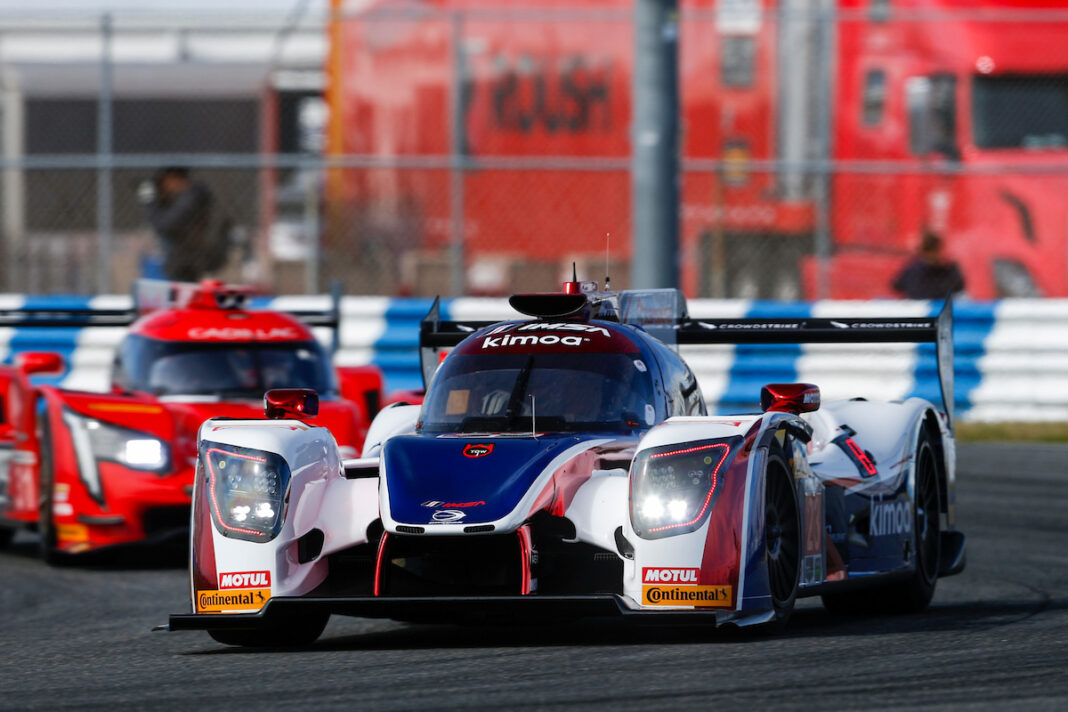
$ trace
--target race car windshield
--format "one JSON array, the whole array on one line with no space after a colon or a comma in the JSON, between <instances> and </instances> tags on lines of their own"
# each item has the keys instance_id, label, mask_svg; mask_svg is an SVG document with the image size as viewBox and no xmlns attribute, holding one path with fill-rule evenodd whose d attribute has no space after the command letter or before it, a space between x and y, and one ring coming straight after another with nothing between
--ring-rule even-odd
<instances>
[{"instance_id":1,"label":"race car windshield","mask_svg":"<svg viewBox=\"0 0 1068 712\"><path fill-rule=\"evenodd\" d=\"M265 391L274 388L311 388L323 396L338 392L328 353L317 341L264 343L242 342L219 344L162 341L132 334L122 343L116 357L114 383L127 390L147 392L162 396L173 395L205 395L236 398L262 398Z\"/></svg>"},{"instance_id":2,"label":"race car windshield","mask_svg":"<svg viewBox=\"0 0 1068 712\"><path fill-rule=\"evenodd\" d=\"M652 382L647 366L637 354L545 354L455 354L445 361L431 383L421 416L421 429L428 432L525 432L605 430L622 431L651 427L655 420Z\"/></svg>"}]
</instances>

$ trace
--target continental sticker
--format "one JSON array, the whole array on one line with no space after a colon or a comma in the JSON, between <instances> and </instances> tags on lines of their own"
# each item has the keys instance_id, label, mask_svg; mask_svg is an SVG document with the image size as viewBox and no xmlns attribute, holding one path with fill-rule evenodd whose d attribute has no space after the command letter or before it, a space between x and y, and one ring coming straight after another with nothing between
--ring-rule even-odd
<instances>
[{"instance_id":1,"label":"continental sticker","mask_svg":"<svg viewBox=\"0 0 1068 712\"><path fill-rule=\"evenodd\" d=\"M196 599L197 613L215 613L235 611L257 611L263 607L271 597L271 589L267 588L257 589L203 590L197 592Z\"/></svg>"},{"instance_id":2,"label":"continental sticker","mask_svg":"<svg viewBox=\"0 0 1068 712\"><path fill-rule=\"evenodd\" d=\"M733 587L727 585L694 585L690 586L670 585L642 585L642 605L654 606L730 607Z\"/></svg>"}]
</instances>

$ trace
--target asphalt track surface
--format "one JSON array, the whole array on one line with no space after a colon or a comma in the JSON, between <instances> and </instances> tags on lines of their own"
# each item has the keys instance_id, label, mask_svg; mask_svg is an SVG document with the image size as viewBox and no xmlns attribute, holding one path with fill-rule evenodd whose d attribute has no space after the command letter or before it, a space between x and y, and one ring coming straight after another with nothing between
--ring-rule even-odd
<instances>
[{"instance_id":1,"label":"asphalt track surface","mask_svg":"<svg viewBox=\"0 0 1068 712\"><path fill-rule=\"evenodd\" d=\"M551 709L671 711L685 709L1068 709L1068 446L976 444L960 446L957 516L969 539L969 564L964 574L940 581L932 607L921 615L833 618L815 600L803 601L786 631L778 635L734 634L700 627L662 629L605 621L580 622L560 626L471 628L334 618L317 644L301 652L246 650L219 645L202 632L151 632L169 613L187 610L186 575L179 560L132 556L52 569L34 558L35 536L22 533L0 558L0 710L122 709L249 710L394 710Z\"/></svg>"}]
</instances>

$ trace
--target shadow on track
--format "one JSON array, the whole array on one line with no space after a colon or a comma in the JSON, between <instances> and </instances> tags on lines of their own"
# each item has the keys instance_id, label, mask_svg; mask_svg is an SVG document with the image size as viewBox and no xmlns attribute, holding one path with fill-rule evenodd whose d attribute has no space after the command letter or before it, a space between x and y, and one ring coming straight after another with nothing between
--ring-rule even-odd
<instances>
[{"instance_id":1,"label":"shadow on track","mask_svg":"<svg viewBox=\"0 0 1068 712\"><path fill-rule=\"evenodd\" d=\"M724 645L751 643L777 638L796 639L928 632L939 630L973 630L978 626L991 627L1013 624L1047 611L1068 609L1068 598L1054 599L1046 597L1041 600L1010 602L981 602L936 606L921 614L854 616L833 615L816 607L796 611L785 631L776 635L757 629L714 628L710 625L666 626L648 622L612 620L583 620L545 625L401 625L397 628L354 635L325 637L302 652L371 651L422 651L435 649L622 646L715 644ZM275 649L257 649L220 646L212 649L191 651L184 655L243 655L279 651Z\"/></svg>"},{"instance_id":2,"label":"shadow on track","mask_svg":"<svg viewBox=\"0 0 1068 712\"><path fill-rule=\"evenodd\" d=\"M67 568L101 570L141 570L185 568L188 564L188 545L185 540L173 541L162 543L141 543L109 547L102 550L73 555L60 555L55 565L59 568ZM32 560L40 558L38 538L35 534L19 535L4 551L5 555Z\"/></svg>"}]
</instances>

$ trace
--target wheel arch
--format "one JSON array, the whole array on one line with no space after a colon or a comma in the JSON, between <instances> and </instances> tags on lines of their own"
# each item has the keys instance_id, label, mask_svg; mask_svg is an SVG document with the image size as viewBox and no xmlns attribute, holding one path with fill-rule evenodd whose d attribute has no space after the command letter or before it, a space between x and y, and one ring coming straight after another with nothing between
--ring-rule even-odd
<instances>
[{"instance_id":1,"label":"wheel arch","mask_svg":"<svg viewBox=\"0 0 1068 712\"><path fill-rule=\"evenodd\" d=\"M937 414L932 410L928 409L924 414L921 424L921 431L927 435L935 454L935 458L939 488L940 508L940 513L947 514L949 505L949 488L946 461L946 447Z\"/></svg>"}]
</instances>

